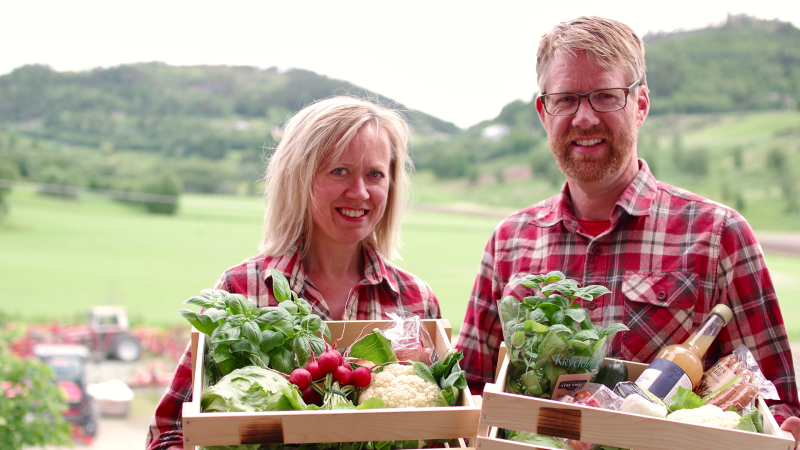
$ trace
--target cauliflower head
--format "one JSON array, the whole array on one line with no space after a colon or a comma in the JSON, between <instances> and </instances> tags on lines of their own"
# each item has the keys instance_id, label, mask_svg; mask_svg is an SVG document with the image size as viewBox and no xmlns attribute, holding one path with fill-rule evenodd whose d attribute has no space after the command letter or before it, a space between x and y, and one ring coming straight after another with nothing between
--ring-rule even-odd
<instances>
[{"instance_id":1,"label":"cauliflower head","mask_svg":"<svg viewBox=\"0 0 800 450\"><path fill-rule=\"evenodd\" d=\"M714 405L705 405L701 407L693 409L685 409L676 411L667 415L667 419L690 423L713 426L724 428L735 429L739 424L741 417L736 412L730 411L725 411Z\"/></svg>"},{"instance_id":2,"label":"cauliflower head","mask_svg":"<svg viewBox=\"0 0 800 450\"><path fill-rule=\"evenodd\" d=\"M435 407L440 394L439 386L418 376L412 365L388 364L381 372L372 374L371 384L361 390L359 397L359 404L372 397L377 397L383 400L387 408Z\"/></svg>"}]
</instances>

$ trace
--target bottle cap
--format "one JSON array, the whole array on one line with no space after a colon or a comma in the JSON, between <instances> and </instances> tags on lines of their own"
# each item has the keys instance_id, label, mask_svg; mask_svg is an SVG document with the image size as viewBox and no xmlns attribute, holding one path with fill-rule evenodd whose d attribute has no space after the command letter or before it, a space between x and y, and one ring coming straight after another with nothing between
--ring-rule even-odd
<instances>
[{"instance_id":1,"label":"bottle cap","mask_svg":"<svg viewBox=\"0 0 800 450\"><path fill-rule=\"evenodd\" d=\"M732 318L732 313L731 309L727 306L723 304L718 304L712 309L711 313L716 313L721 316L724 320L726 325L729 323Z\"/></svg>"}]
</instances>

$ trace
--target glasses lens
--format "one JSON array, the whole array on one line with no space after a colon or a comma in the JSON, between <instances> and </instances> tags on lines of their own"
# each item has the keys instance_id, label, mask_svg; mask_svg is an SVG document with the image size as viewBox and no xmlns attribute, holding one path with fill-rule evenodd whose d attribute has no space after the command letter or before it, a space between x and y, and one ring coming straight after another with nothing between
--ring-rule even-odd
<instances>
[{"instance_id":1,"label":"glasses lens","mask_svg":"<svg viewBox=\"0 0 800 450\"><path fill-rule=\"evenodd\" d=\"M579 104L579 96L572 94L551 94L543 97L543 101L547 112L553 115L569 115L574 113L577 111Z\"/></svg>"},{"instance_id":2,"label":"glasses lens","mask_svg":"<svg viewBox=\"0 0 800 450\"><path fill-rule=\"evenodd\" d=\"M615 111L623 108L626 103L626 97L625 90L620 88L615 89L607 89L594 92L589 97L590 102L594 109L601 112L606 112Z\"/></svg>"}]
</instances>

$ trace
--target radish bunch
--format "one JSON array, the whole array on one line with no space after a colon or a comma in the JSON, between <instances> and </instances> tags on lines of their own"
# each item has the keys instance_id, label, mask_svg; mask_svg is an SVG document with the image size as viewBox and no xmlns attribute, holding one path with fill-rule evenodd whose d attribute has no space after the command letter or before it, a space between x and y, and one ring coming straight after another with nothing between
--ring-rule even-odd
<instances>
[{"instance_id":1,"label":"radish bunch","mask_svg":"<svg viewBox=\"0 0 800 450\"><path fill-rule=\"evenodd\" d=\"M321 397L320 392L315 387L314 382L325 379L329 373L333 382L337 382L341 386L351 385L360 388L368 386L371 380L371 373L369 368L361 366L353 370L350 365L337 350L331 348L320 355L316 360L312 359L305 368L298 368L293 370L289 377L289 382L297 386L302 393L304 401L309 404L319 404Z\"/></svg>"}]
</instances>

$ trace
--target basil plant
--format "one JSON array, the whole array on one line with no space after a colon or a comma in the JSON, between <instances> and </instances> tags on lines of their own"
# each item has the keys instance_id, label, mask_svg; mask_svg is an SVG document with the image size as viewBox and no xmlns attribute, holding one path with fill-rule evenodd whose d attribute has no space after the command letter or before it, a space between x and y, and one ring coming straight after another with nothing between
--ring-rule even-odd
<instances>
[{"instance_id":1,"label":"basil plant","mask_svg":"<svg viewBox=\"0 0 800 450\"><path fill-rule=\"evenodd\" d=\"M607 338L619 331L629 330L624 324L615 323L604 328L593 323L584 309L579 306L579 299L590 301L610 292L606 287L599 285L580 286L575 280L568 279L559 270L542 275L524 275L511 282L536 290L540 295L525 297L522 301L512 296L507 296L498 301L498 308L510 362L505 383L506 391L522 395L550 398L560 375L591 372L596 373L605 358Z\"/></svg>"},{"instance_id":2,"label":"basil plant","mask_svg":"<svg viewBox=\"0 0 800 450\"><path fill-rule=\"evenodd\" d=\"M320 333L330 340L330 332L324 321L312 311L311 305L292 291L287 280L279 271L272 269L273 293L280 305L273 307L257 308L255 302L240 294L232 294L224 290L210 289L202 290L200 295L187 299L183 304L192 304L205 308L200 314L184 308L177 311L195 328L208 336L209 361L206 365L207 379L212 383L236 369L254 365L279 371L287 375L294 369L305 365L313 352L318 356L326 350L325 342L316 333Z\"/></svg>"}]
</instances>

